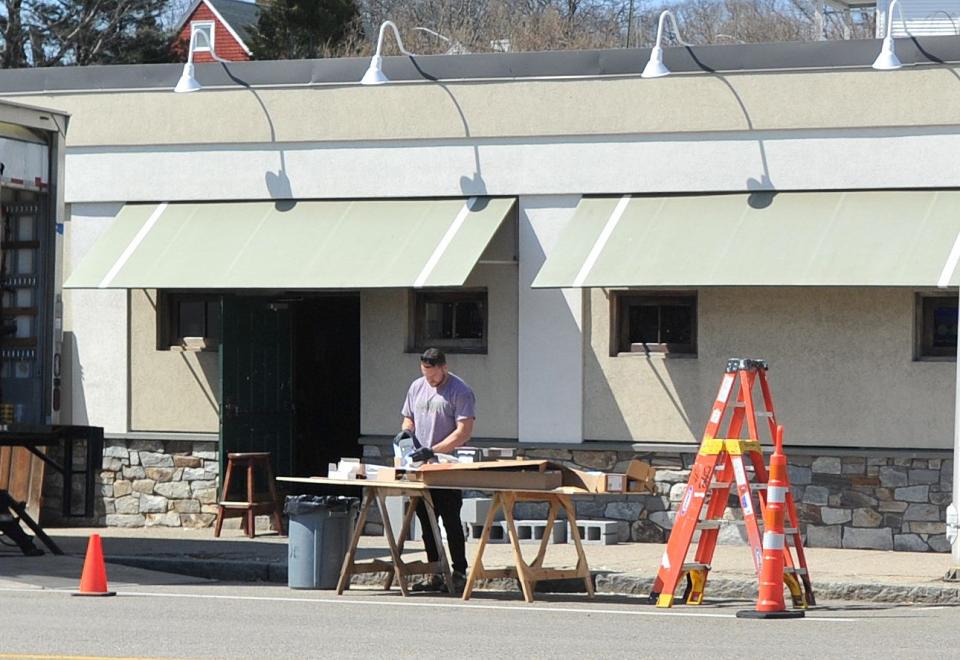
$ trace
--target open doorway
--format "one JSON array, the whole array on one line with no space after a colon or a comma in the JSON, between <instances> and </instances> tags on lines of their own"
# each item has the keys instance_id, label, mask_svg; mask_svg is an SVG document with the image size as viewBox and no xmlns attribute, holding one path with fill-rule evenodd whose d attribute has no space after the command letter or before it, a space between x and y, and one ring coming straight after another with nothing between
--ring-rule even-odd
<instances>
[{"instance_id":1,"label":"open doorway","mask_svg":"<svg viewBox=\"0 0 960 660\"><path fill-rule=\"evenodd\" d=\"M328 464L346 456L359 458L361 450L358 440L360 433L360 302L358 294L303 299L294 306L293 341L293 383L295 422L294 426L295 466L298 476L326 476Z\"/></svg>"},{"instance_id":2,"label":"open doorway","mask_svg":"<svg viewBox=\"0 0 960 660\"><path fill-rule=\"evenodd\" d=\"M275 475L306 476L327 475L327 464L345 456L360 456L360 302L358 294L326 295L296 293L277 296L224 295L222 311L221 360L221 466L229 452L269 451Z\"/></svg>"}]
</instances>

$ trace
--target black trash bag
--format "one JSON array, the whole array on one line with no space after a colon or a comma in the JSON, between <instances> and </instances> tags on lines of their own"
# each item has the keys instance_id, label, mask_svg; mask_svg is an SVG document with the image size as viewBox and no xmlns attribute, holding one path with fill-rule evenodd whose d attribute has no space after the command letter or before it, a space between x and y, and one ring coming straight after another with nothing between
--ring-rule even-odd
<instances>
[{"instance_id":1,"label":"black trash bag","mask_svg":"<svg viewBox=\"0 0 960 660\"><path fill-rule=\"evenodd\" d=\"M302 494L294 496L287 496L283 508L283 513L287 515L301 515L324 511L344 513L359 506L359 499L355 497L335 496L331 495L321 496Z\"/></svg>"}]
</instances>

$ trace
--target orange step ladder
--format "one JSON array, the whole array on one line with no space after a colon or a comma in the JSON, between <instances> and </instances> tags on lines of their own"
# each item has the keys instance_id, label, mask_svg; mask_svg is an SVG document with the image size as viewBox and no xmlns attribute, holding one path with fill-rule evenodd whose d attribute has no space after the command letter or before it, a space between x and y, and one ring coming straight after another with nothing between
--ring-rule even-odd
<instances>
[{"instance_id":1,"label":"orange step ladder","mask_svg":"<svg viewBox=\"0 0 960 660\"><path fill-rule=\"evenodd\" d=\"M766 378L767 362L759 359L730 359L728 363L705 430L704 436L676 517L649 599L659 607L671 607L680 578L687 577L687 584L683 598L686 604L697 605L702 602L706 583L731 489L735 487L752 553L756 574L760 575L763 554L760 521L766 506L766 489L768 477L759 437L757 418L766 418L772 440L776 436L777 424L770 390ZM795 504L788 483L786 495L787 526L784 532L784 581L790 591L794 607L803 608L816 604L802 544ZM700 534L693 562L685 561L697 530ZM758 410L754 402L754 389L758 382L762 396L762 409ZM719 434L727 409L731 409L726 434ZM755 482L750 481L745 460L749 460L755 475ZM747 438L741 436L746 421Z\"/></svg>"}]
</instances>

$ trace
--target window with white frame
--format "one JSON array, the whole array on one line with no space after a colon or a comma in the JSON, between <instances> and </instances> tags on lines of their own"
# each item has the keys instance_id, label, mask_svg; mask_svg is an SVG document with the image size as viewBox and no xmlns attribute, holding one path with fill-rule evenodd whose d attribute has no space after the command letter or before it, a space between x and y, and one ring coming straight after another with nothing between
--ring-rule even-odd
<instances>
[{"instance_id":1,"label":"window with white frame","mask_svg":"<svg viewBox=\"0 0 960 660\"><path fill-rule=\"evenodd\" d=\"M193 37L194 33L200 32L204 33L204 36L198 36L194 42L194 52L211 52L214 48L214 23L211 21L197 21L191 23L191 40Z\"/></svg>"}]
</instances>

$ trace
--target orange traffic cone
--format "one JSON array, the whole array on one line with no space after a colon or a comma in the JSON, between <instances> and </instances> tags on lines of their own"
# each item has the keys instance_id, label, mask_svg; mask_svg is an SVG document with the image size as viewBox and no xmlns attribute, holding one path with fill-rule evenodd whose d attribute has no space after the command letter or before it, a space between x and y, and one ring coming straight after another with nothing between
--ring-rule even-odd
<instances>
[{"instance_id":1,"label":"orange traffic cone","mask_svg":"<svg viewBox=\"0 0 960 660\"><path fill-rule=\"evenodd\" d=\"M783 593L784 585L784 509L788 480L786 458L782 451L783 427L779 425L776 430L774 452L771 456L764 519L763 552L757 605L755 610L742 610L737 612L737 618L786 619L784 618L802 618L806 614L801 610L786 610Z\"/></svg>"},{"instance_id":2,"label":"orange traffic cone","mask_svg":"<svg viewBox=\"0 0 960 660\"><path fill-rule=\"evenodd\" d=\"M97 534L92 534L89 540L82 572L79 591L72 594L76 596L113 596L117 593L108 590L106 573L103 555L101 537Z\"/></svg>"}]
</instances>

